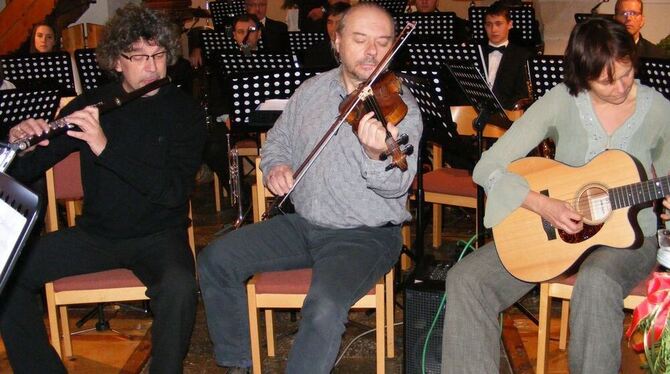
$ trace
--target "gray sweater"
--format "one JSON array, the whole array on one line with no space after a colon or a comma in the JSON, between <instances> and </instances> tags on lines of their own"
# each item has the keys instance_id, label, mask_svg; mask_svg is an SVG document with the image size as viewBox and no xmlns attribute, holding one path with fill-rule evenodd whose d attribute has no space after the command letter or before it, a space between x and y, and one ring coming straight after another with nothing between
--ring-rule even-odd
<instances>
[{"instance_id":1,"label":"gray sweater","mask_svg":"<svg viewBox=\"0 0 670 374\"><path fill-rule=\"evenodd\" d=\"M552 138L556 144L556 160L571 166L582 166L604 150L617 149L625 151L637 159L645 170L648 177L652 176L652 164L658 176L666 175L670 169L670 102L653 89L637 83L636 110L611 136L607 134L597 119L588 93L582 92L576 97L571 96L564 84L557 85L529 108L527 112L485 153L473 172L474 181L484 187L488 195L484 223L488 228L496 225L522 204L529 190L528 185L523 178L506 170L509 163L524 156L545 138ZM637 219L645 236L655 235L656 219L650 207L638 212Z\"/></svg>"},{"instance_id":2,"label":"gray sweater","mask_svg":"<svg viewBox=\"0 0 670 374\"><path fill-rule=\"evenodd\" d=\"M408 113L398 127L400 133L406 133L415 151L408 159L408 169L405 173L396 168L385 172L388 161L371 160L366 154L351 127L345 123L332 138L292 193L291 198L297 213L316 225L333 228L350 228L364 226L376 227L390 223L399 224L412 218L405 208L408 190L416 173L418 143L422 132L422 123L416 102L406 88L402 97L408 108ZM339 67L312 78L302 84L289 101L282 115L268 133L267 140L261 151L261 168L265 175L276 165L287 164L295 171L332 124L338 116L338 106L346 94Z\"/></svg>"}]
</instances>

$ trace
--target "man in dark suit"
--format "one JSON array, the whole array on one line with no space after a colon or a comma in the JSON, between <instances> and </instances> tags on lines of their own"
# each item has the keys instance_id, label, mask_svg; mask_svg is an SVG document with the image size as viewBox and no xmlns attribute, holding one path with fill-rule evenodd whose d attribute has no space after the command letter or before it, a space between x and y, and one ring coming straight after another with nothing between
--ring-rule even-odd
<instances>
[{"instance_id":1,"label":"man in dark suit","mask_svg":"<svg viewBox=\"0 0 670 374\"><path fill-rule=\"evenodd\" d=\"M645 18L643 12L643 4L641 0L617 0L615 7L615 20L624 25L633 38L637 47L638 57L647 58L668 58L665 51L642 37L640 32L645 23Z\"/></svg>"},{"instance_id":2,"label":"man in dark suit","mask_svg":"<svg viewBox=\"0 0 670 374\"><path fill-rule=\"evenodd\" d=\"M345 11L351 7L349 3L341 2L329 6L326 12L327 17L326 30L328 38L312 45L305 51L303 65L306 67L333 69L339 65L339 60L335 53L334 45L336 36L336 31L339 23L343 16Z\"/></svg>"},{"instance_id":3,"label":"man in dark suit","mask_svg":"<svg viewBox=\"0 0 670 374\"><path fill-rule=\"evenodd\" d=\"M526 62L531 53L526 48L515 45L509 41L509 33L513 26L508 7L499 2L495 2L486 11L484 24L488 41L481 46L485 69L486 78L494 93L505 109L512 109L523 104L530 97L527 83Z\"/></svg>"},{"instance_id":4,"label":"man in dark suit","mask_svg":"<svg viewBox=\"0 0 670 374\"><path fill-rule=\"evenodd\" d=\"M259 19L262 26L262 37L264 50L271 52L286 53L290 51L287 25L283 22L270 19L266 16L268 0L247 0L245 1L247 13L254 15Z\"/></svg>"}]
</instances>

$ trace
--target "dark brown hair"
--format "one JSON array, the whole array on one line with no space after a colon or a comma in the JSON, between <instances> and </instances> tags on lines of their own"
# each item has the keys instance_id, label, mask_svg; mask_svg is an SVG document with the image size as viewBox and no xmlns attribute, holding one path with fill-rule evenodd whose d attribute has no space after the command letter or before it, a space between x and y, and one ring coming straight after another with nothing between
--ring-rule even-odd
<instances>
[{"instance_id":1,"label":"dark brown hair","mask_svg":"<svg viewBox=\"0 0 670 374\"><path fill-rule=\"evenodd\" d=\"M484 17L489 16L503 16L507 21L511 21L510 15L510 11L508 6L499 1L493 3L486 9Z\"/></svg>"},{"instance_id":2,"label":"dark brown hair","mask_svg":"<svg viewBox=\"0 0 670 374\"><path fill-rule=\"evenodd\" d=\"M637 61L637 54L635 44L631 36L623 25L615 21L601 17L591 17L591 18L575 26L570 36L564 59L565 77L564 81L571 95L576 96L579 92L590 89L589 81L597 80L605 69L609 79L613 82L614 63L618 61L630 61L635 68Z\"/></svg>"},{"instance_id":3,"label":"dark brown hair","mask_svg":"<svg viewBox=\"0 0 670 374\"><path fill-rule=\"evenodd\" d=\"M104 30L101 43L97 47L96 54L98 63L102 69L108 71L118 79L122 78L121 74L115 71L116 64L122 53L131 51L133 44L141 39L158 44L166 49L168 66L174 64L179 56L179 27L161 13L131 3L115 11L115 15L108 21Z\"/></svg>"}]
</instances>

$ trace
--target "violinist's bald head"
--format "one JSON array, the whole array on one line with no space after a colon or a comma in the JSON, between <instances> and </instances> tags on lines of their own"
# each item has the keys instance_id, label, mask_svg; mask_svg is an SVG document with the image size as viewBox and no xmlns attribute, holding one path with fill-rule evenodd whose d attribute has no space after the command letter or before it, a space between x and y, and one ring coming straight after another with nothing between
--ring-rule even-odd
<instances>
[{"instance_id":1,"label":"violinist's bald head","mask_svg":"<svg viewBox=\"0 0 670 374\"><path fill-rule=\"evenodd\" d=\"M340 35L347 25L347 21L360 18L367 20L381 20L378 17L388 22L389 29L392 31L393 36L395 36L395 23L390 13L382 7L374 3L368 2L362 3L360 2L344 12L342 19L338 24L337 33Z\"/></svg>"},{"instance_id":2,"label":"violinist's bald head","mask_svg":"<svg viewBox=\"0 0 670 374\"><path fill-rule=\"evenodd\" d=\"M367 80L378 64L393 45L395 34L393 20L386 10L373 3L360 3L347 10L338 26L335 42L335 49L340 58L345 86L349 92L363 81Z\"/></svg>"}]
</instances>

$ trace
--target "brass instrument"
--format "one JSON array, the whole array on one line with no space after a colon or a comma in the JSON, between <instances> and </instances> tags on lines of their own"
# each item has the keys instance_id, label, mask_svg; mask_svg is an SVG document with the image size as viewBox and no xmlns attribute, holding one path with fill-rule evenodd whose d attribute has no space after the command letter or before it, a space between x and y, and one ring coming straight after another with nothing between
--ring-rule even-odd
<instances>
[{"instance_id":1,"label":"brass instrument","mask_svg":"<svg viewBox=\"0 0 670 374\"><path fill-rule=\"evenodd\" d=\"M245 216L243 209L242 198L241 171L239 159L239 152L237 146L231 147L230 134L226 134L228 148L229 174L230 197L232 206L237 208L237 215L236 219L232 225L233 230L238 229L243 223Z\"/></svg>"}]
</instances>

